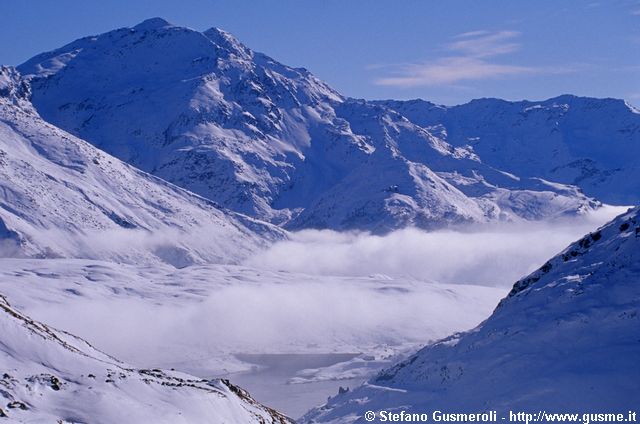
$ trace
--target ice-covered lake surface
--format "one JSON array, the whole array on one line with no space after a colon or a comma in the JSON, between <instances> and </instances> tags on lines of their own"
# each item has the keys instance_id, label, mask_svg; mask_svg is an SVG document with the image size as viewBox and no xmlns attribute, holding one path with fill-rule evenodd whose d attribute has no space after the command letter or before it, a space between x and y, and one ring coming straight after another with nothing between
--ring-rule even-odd
<instances>
[{"instance_id":1,"label":"ice-covered lake surface","mask_svg":"<svg viewBox=\"0 0 640 424\"><path fill-rule=\"evenodd\" d=\"M340 388L353 388L360 384L364 381L364 377L355 378L331 379L294 383L293 381L302 370L312 370L334 366L351 360L361 355L357 353L299 354L283 354L241 354L235 355L241 360L258 366L249 372L233 374L225 376L249 391L255 399L280 411L294 418L301 416L309 409L309 405L323 403L327 397L337 394ZM279 388L276 392L273 387Z\"/></svg>"}]
</instances>

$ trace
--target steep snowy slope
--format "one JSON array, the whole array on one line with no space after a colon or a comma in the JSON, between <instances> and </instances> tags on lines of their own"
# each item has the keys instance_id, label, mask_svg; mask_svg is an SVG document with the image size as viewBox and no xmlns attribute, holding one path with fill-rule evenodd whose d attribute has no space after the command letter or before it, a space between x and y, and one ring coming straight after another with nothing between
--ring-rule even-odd
<instances>
[{"instance_id":1,"label":"steep snowy slope","mask_svg":"<svg viewBox=\"0 0 640 424\"><path fill-rule=\"evenodd\" d=\"M479 222L498 219L535 219L582 211L596 205L572 187L511 175L486 166L470 149L454 147L388 108L345 98L305 70L287 67L260 53L253 52L224 31L214 28L202 33L154 18L135 26L76 41L57 50L39 55L18 67L32 82L35 106L45 119L127 162L232 209L293 228L356 228L382 231L407 225L429 227L462 222ZM536 207L523 209L524 199Z\"/></svg>"},{"instance_id":2,"label":"steep snowy slope","mask_svg":"<svg viewBox=\"0 0 640 424\"><path fill-rule=\"evenodd\" d=\"M0 368L3 374L0 378L0 416L4 422L111 423L247 423L290 423L289 419L275 411L256 402L246 392L224 380L203 380L185 374L154 369L135 369L95 349L83 340L68 333L58 331L26 316L12 307L4 296L0 295Z\"/></svg>"},{"instance_id":3,"label":"steep snowy slope","mask_svg":"<svg viewBox=\"0 0 640 424\"><path fill-rule=\"evenodd\" d=\"M29 87L12 68L1 68L0 74L0 256L74 257L137 261L163 261L179 266L206 261L227 262L240 260L270 240L282 238L282 231L274 227L237 214L218 209L213 203L135 169L65 132L43 121L29 103Z\"/></svg>"},{"instance_id":4,"label":"steep snowy slope","mask_svg":"<svg viewBox=\"0 0 640 424\"><path fill-rule=\"evenodd\" d=\"M230 35L218 29L212 29L203 33L171 25L156 17L136 26L78 40L56 51L39 55L20 67L23 73L34 74L34 101L44 118L141 168L237 210L271 216L270 202L275 199L281 186L289 183L293 165L303 159L302 151L315 136L334 140L318 150L320 166L335 167L337 176L346 172L348 168L332 157L343 157L360 149L371 149L349 131L345 122L341 126L327 101L342 101L340 96L304 70L283 66L260 54L251 52ZM332 183L333 175L308 175L305 187L321 187ZM335 155L323 153L324 147L343 151Z\"/></svg>"},{"instance_id":5,"label":"steep snowy slope","mask_svg":"<svg viewBox=\"0 0 640 424\"><path fill-rule=\"evenodd\" d=\"M640 393L640 208L635 208L570 246L535 272L517 282L489 319L472 331L455 335L427 347L353 391L330 399L327 404L308 413L303 422L360 422L365 411L391 410L422 413L434 411L463 412L496 410L508 418L508 411L587 412L626 412L636 408Z\"/></svg>"},{"instance_id":6,"label":"steep snowy slope","mask_svg":"<svg viewBox=\"0 0 640 424\"><path fill-rule=\"evenodd\" d=\"M416 124L429 128L454 146L471 146L484 162L495 167L525 177L540 177L550 180L579 186L586 194L608 203L629 205L640 204L640 111L619 99L597 99L565 95L544 101L536 102L525 101L511 102L495 99L480 99L459 106L443 107L422 100L404 101L386 101L378 103L396 110Z\"/></svg>"}]
</instances>

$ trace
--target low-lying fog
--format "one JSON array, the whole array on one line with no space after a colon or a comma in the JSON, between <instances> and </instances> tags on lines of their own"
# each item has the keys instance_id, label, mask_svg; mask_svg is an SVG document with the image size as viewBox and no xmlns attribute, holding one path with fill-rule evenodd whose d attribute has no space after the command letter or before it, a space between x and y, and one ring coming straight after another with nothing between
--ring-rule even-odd
<instances>
[{"instance_id":1,"label":"low-lying fog","mask_svg":"<svg viewBox=\"0 0 640 424\"><path fill-rule=\"evenodd\" d=\"M248 260L246 264L259 268L322 275L341 275L356 276L381 274L399 277L403 276L446 283L464 283L504 287L511 285L520 278L533 271L572 242L624 212L628 208L606 206L583 217L562 219L552 222L531 222L500 224L469 227L463 229L426 232L415 229L407 229L396 231L384 236L378 236L365 233L342 233L325 230L308 230L294 233L291 240L278 243Z\"/></svg>"},{"instance_id":2,"label":"low-lying fog","mask_svg":"<svg viewBox=\"0 0 640 424\"><path fill-rule=\"evenodd\" d=\"M380 236L361 233L340 233L329 231L302 231L247 260L244 265L202 265L177 269L167 264L129 265L87 260L66 260L0 259L0 290L12 304L37 319L83 337L102 350L140 367L172 367L206 378L249 367L233 355L240 353L292 354L365 353L351 364L322 369L268 377L270 373L251 373L237 378L262 400L295 415L333 395L342 381L359 381L386 364L389 355L406 353L429 341L471 328L487 317L514 282L536 268L570 244L626 209L607 207L582 218L546 223L507 224L431 232L407 229ZM302 391L291 386L289 382L309 381Z\"/></svg>"},{"instance_id":3,"label":"low-lying fog","mask_svg":"<svg viewBox=\"0 0 640 424\"><path fill-rule=\"evenodd\" d=\"M613 208L604 208L586 217L549 224L534 223L487 226L458 231L425 232L413 229L400 230L384 236L326 231L305 231L294 234L291 240L278 243L239 266L209 265L177 269L165 264L140 266L78 260L4 260L0 272L0 291L40 319L89 339L103 349L133 362L137 358L166 353L165 344L178 353L186 345L190 351L265 352L289 352L312 347L314 352L352 351L379 343L420 343L474 326L487 316L515 281L541 265L572 242L606 222L622 210ZM429 280L450 285L428 284Z\"/></svg>"}]
</instances>

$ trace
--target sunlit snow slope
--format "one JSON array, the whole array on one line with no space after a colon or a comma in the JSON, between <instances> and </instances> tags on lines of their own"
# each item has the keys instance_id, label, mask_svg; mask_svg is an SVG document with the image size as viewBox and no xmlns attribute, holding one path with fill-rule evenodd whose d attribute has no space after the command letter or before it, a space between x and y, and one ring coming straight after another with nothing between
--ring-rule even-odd
<instances>
[{"instance_id":1,"label":"sunlit snow slope","mask_svg":"<svg viewBox=\"0 0 640 424\"><path fill-rule=\"evenodd\" d=\"M226 423L289 423L289 419L271 409L258 404L246 392L224 380L203 380L185 374L154 369L135 369L95 349L83 340L70 334L56 330L23 314L11 306L4 296L0 295L0 408L1 422L101 423Z\"/></svg>"},{"instance_id":2,"label":"sunlit snow slope","mask_svg":"<svg viewBox=\"0 0 640 424\"><path fill-rule=\"evenodd\" d=\"M166 262L178 267L201 262L232 262L240 260L267 243L283 237L283 232L275 227L235 213L222 210L209 201L140 171L97 149L93 146L43 121L29 102L29 87L13 68L0 69L0 256L63 257L97 258L131 262Z\"/></svg>"}]
</instances>

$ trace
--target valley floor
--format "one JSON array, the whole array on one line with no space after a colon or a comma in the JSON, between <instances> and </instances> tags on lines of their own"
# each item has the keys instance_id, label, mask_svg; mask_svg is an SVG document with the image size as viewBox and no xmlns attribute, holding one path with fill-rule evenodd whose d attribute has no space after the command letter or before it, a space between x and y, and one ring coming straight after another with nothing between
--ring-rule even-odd
<instances>
[{"instance_id":1,"label":"valley floor","mask_svg":"<svg viewBox=\"0 0 640 424\"><path fill-rule=\"evenodd\" d=\"M0 264L0 290L14 307L41 321L84 338L98 348L139 367L174 369L205 378L225 376L244 385L257 399L294 416L322 402L336 393L339 386L352 386L425 343L474 326L487 316L507 290L501 288L433 283L382 276L364 277L327 277L281 272L269 272L241 266L210 265L177 269L167 266L146 267L85 260L66 260L1 259ZM296 402L287 401L296 392Z\"/></svg>"}]
</instances>

